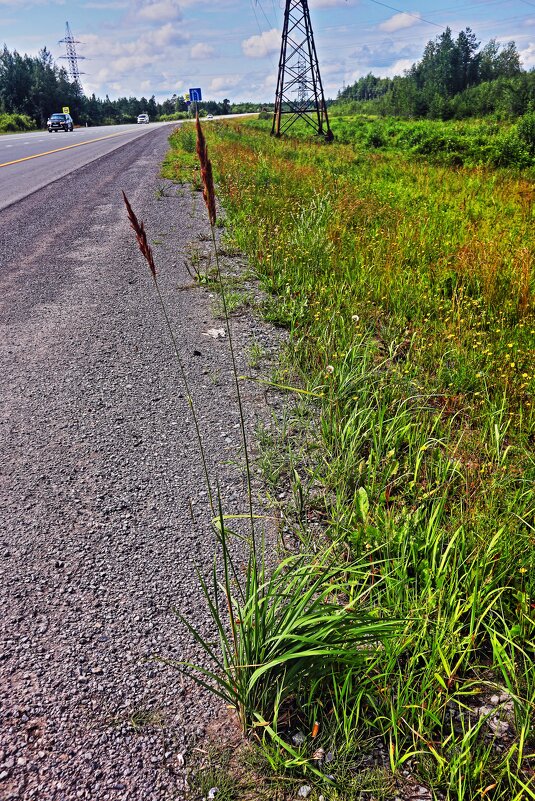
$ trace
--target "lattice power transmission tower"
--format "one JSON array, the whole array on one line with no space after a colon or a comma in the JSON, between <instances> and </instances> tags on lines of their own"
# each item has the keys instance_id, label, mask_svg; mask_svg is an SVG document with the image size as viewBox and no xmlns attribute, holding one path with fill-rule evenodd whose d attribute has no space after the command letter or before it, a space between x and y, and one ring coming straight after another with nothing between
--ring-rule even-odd
<instances>
[{"instance_id":1,"label":"lattice power transmission tower","mask_svg":"<svg viewBox=\"0 0 535 801\"><path fill-rule=\"evenodd\" d=\"M279 67L272 132L276 136L280 136L288 131L297 119L303 119L313 130L316 135L322 136L329 141L334 138L330 127L310 18L308 0L286 0Z\"/></svg>"},{"instance_id":2,"label":"lattice power transmission tower","mask_svg":"<svg viewBox=\"0 0 535 801\"><path fill-rule=\"evenodd\" d=\"M67 20L66 27L65 38L58 43L64 43L66 47L66 55L59 57L68 61L68 73L71 81L77 83L81 91L82 87L80 79L80 75L85 73L79 71L78 61L84 59L84 56L78 56L77 54L75 45L81 43L74 38L69 24Z\"/></svg>"}]
</instances>

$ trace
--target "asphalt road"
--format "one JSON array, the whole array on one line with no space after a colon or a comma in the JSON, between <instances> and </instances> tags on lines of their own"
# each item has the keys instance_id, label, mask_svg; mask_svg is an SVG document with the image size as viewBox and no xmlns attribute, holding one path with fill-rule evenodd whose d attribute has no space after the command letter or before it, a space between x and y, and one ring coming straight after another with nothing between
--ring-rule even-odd
<instances>
[{"instance_id":1,"label":"asphalt road","mask_svg":"<svg viewBox=\"0 0 535 801\"><path fill-rule=\"evenodd\" d=\"M18 200L102 156L160 127L168 128L178 123L152 123L148 125L135 124L84 128L77 128L72 132L49 133L45 131L0 136L0 209L5 208ZM62 198L62 204L68 204L70 198Z\"/></svg>"},{"instance_id":2,"label":"asphalt road","mask_svg":"<svg viewBox=\"0 0 535 801\"><path fill-rule=\"evenodd\" d=\"M61 186L69 206L59 203L57 181L0 211L0 658L0 798L10 801L182 801L192 746L213 723L219 704L180 673L153 657L199 662L203 656L175 614L177 608L210 642L214 635L196 573L197 567L209 577L216 549L203 471L191 415L147 267L140 257L120 196L123 188L147 230L154 252L162 292L198 413L212 482L220 487L225 513L238 514L247 510L239 420L227 338L212 334L224 324L213 318L209 293L195 286L183 263L190 255L209 265L210 233L201 194L159 178L169 129L146 126L130 142L62 177ZM248 369L243 355L254 342L269 351L273 335L261 322L245 315L232 321L240 375ZM252 381L242 385L249 432L265 409L263 394ZM77 137L57 135L48 138L59 145ZM25 163L45 164L48 156ZM245 558L238 555L238 573Z\"/></svg>"}]
</instances>

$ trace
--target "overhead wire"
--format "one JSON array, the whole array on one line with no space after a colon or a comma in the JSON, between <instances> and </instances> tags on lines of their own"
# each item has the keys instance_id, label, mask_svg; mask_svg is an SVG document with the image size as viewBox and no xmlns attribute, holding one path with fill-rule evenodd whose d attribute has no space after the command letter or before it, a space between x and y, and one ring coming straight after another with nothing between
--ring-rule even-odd
<instances>
[{"instance_id":1,"label":"overhead wire","mask_svg":"<svg viewBox=\"0 0 535 801\"><path fill-rule=\"evenodd\" d=\"M362 28L362 22L356 22L354 23L345 23L344 25L328 27L323 29L328 31L333 30L341 30L345 31L349 28ZM433 14L441 14L447 11L457 11L460 6L449 6L446 8L438 8L431 12ZM463 5L463 12L470 8L481 8L481 3L472 3L469 5ZM503 4L503 0L490 0L485 4L488 6ZM424 23L424 20L416 14L413 14L414 18ZM400 13L406 13L405 11Z\"/></svg>"},{"instance_id":2,"label":"overhead wire","mask_svg":"<svg viewBox=\"0 0 535 801\"><path fill-rule=\"evenodd\" d=\"M256 0L256 3L259 7L263 15L266 20L268 25L275 27L276 27L276 22L275 24L269 19L265 10L262 4L261 0Z\"/></svg>"},{"instance_id":3,"label":"overhead wire","mask_svg":"<svg viewBox=\"0 0 535 801\"><path fill-rule=\"evenodd\" d=\"M423 17L419 14L408 12L398 8L392 6L379 0L369 0L367 1L387 8L410 17L412 17L420 21L442 29L444 29L444 26L438 23L429 20Z\"/></svg>"},{"instance_id":4,"label":"overhead wire","mask_svg":"<svg viewBox=\"0 0 535 801\"><path fill-rule=\"evenodd\" d=\"M267 16L260 1L261 0L251 0L251 4L256 21L258 29L259 29L260 37L262 37L265 32L262 30L258 16L256 12L255 4L259 5L269 25L271 25ZM278 69L273 59L271 51L268 56L274 70Z\"/></svg>"}]
</instances>

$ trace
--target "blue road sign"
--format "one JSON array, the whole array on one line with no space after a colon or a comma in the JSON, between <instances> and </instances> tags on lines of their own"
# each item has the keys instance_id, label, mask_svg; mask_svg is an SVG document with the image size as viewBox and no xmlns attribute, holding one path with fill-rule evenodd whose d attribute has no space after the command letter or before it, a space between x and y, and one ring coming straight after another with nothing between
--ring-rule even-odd
<instances>
[{"instance_id":1,"label":"blue road sign","mask_svg":"<svg viewBox=\"0 0 535 801\"><path fill-rule=\"evenodd\" d=\"M190 88L189 91L190 98L191 102L202 102L202 95L201 88Z\"/></svg>"}]
</instances>

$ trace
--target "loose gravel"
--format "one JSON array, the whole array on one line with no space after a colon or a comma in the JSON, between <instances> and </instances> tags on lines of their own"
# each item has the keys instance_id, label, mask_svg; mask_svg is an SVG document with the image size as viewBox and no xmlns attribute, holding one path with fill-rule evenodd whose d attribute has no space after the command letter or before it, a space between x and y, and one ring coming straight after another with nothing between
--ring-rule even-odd
<instances>
[{"instance_id":1,"label":"loose gravel","mask_svg":"<svg viewBox=\"0 0 535 801\"><path fill-rule=\"evenodd\" d=\"M200 194L164 183L157 173L167 147L166 130L147 135L0 212L0 472L0 640L0 795L2 799L156 801L184 798L188 752L220 709L214 699L152 656L199 660L199 653L173 611L176 607L209 636L210 625L194 568L210 571L215 548L205 484L191 417L147 269L141 261L119 194L124 188L138 216L144 220L160 271L160 282L198 408L211 472L219 477L226 511L244 511L245 493L237 409L227 341L205 333L223 324L213 320L208 292L195 287L182 262L192 247L209 252L207 219ZM242 371L247 370L243 354L253 340L272 350L277 344L272 331L248 314L232 322ZM245 383L248 430L265 411L262 393Z\"/></svg>"}]
</instances>

